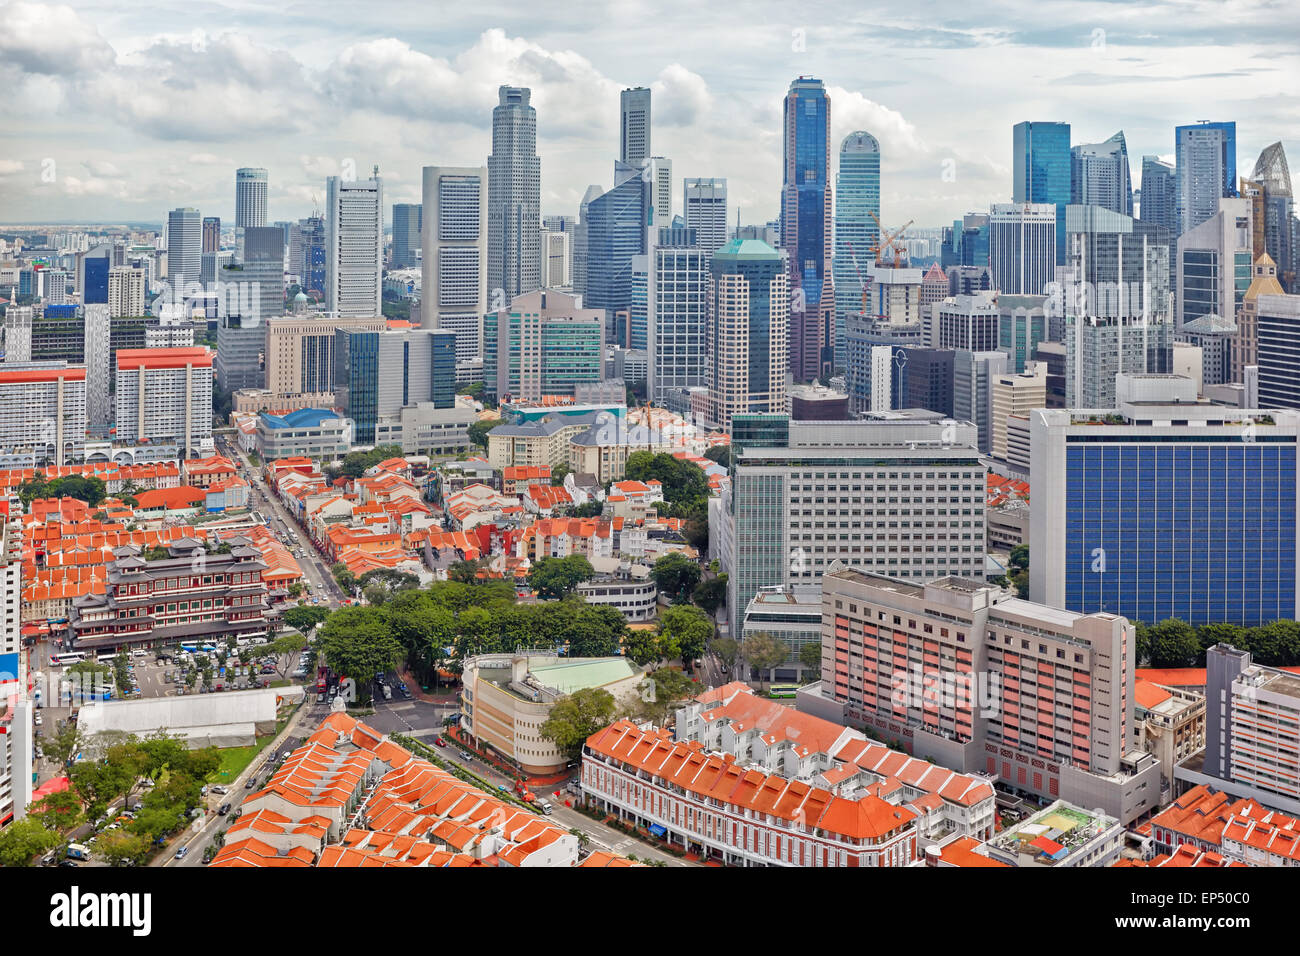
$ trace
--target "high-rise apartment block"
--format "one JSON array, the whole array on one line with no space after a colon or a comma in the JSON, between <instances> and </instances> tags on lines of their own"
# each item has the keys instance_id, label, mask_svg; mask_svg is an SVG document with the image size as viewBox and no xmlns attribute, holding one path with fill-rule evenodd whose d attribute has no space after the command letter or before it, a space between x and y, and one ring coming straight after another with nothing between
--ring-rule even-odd
<instances>
[{"instance_id":1,"label":"high-rise apartment block","mask_svg":"<svg viewBox=\"0 0 1300 956\"><path fill-rule=\"evenodd\" d=\"M119 441L177 447L179 458L202 457L213 453L213 353L205 347L121 350L116 353L116 436Z\"/></svg>"}]
</instances>

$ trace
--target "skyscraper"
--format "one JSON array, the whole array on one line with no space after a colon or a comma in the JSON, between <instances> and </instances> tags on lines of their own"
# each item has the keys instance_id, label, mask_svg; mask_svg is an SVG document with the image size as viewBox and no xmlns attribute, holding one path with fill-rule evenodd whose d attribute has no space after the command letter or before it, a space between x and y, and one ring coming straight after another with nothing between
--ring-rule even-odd
<instances>
[{"instance_id":1,"label":"skyscraper","mask_svg":"<svg viewBox=\"0 0 1300 956\"><path fill-rule=\"evenodd\" d=\"M671 226L673 217L672 188L672 163L670 159L660 156L654 156L649 158L654 170L652 176L654 183L652 196L654 209L653 226L660 228L667 228Z\"/></svg>"},{"instance_id":2,"label":"skyscraper","mask_svg":"<svg viewBox=\"0 0 1300 956\"><path fill-rule=\"evenodd\" d=\"M266 168L241 168L236 171L235 228L262 227L267 224L267 206L268 174Z\"/></svg>"},{"instance_id":3,"label":"skyscraper","mask_svg":"<svg viewBox=\"0 0 1300 956\"><path fill-rule=\"evenodd\" d=\"M604 379L604 316L599 310L580 308L574 296L549 290L540 290L513 299L509 305L486 315L484 321L484 383L487 394L499 399L507 395L513 398L537 401L544 395L573 394L579 386L599 384Z\"/></svg>"},{"instance_id":4,"label":"skyscraper","mask_svg":"<svg viewBox=\"0 0 1300 956\"><path fill-rule=\"evenodd\" d=\"M1168 229L1172 236L1177 236L1177 181L1174 167L1155 156L1145 155L1142 162L1141 199L1139 210L1141 220Z\"/></svg>"},{"instance_id":5,"label":"skyscraper","mask_svg":"<svg viewBox=\"0 0 1300 956\"><path fill-rule=\"evenodd\" d=\"M620 162L639 168L651 154L651 91L647 87L624 89L620 95Z\"/></svg>"},{"instance_id":6,"label":"skyscraper","mask_svg":"<svg viewBox=\"0 0 1300 956\"><path fill-rule=\"evenodd\" d=\"M833 274L835 293L835 367L842 370L847 364L846 316L863 310L863 283L879 240L879 230L871 215L880 215L880 151L878 141L870 133L858 131L848 135L841 143L835 189L835 206Z\"/></svg>"},{"instance_id":7,"label":"skyscraper","mask_svg":"<svg viewBox=\"0 0 1300 956\"><path fill-rule=\"evenodd\" d=\"M493 109L492 129L493 143L488 162L488 255L487 284L492 303L500 307L516 296L536 290L541 287L540 225L540 161L536 151L536 110L529 105L530 89L500 86L499 105Z\"/></svg>"},{"instance_id":8,"label":"skyscraper","mask_svg":"<svg viewBox=\"0 0 1300 956\"><path fill-rule=\"evenodd\" d=\"M421 242L422 216L422 204L394 204L392 213L393 235L392 267L396 269L415 267L418 260L417 251Z\"/></svg>"},{"instance_id":9,"label":"skyscraper","mask_svg":"<svg viewBox=\"0 0 1300 956\"><path fill-rule=\"evenodd\" d=\"M1181 235L1199 225L1217 212L1219 199L1237 195L1235 122L1203 122L1196 124L1175 127L1176 214L1177 234Z\"/></svg>"},{"instance_id":10,"label":"skyscraper","mask_svg":"<svg viewBox=\"0 0 1300 956\"><path fill-rule=\"evenodd\" d=\"M587 240L590 204L604 192L599 185L592 184L588 187L579 206L579 212L574 230L572 276L572 284L573 292L585 300L587 285Z\"/></svg>"},{"instance_id":11,"label":"skyscraper","mask_svg":"<svg viewBox=\"0 0 1300 956\"><path fill-rule=\"evenodd\" d=\"M1259 369L1258 378L1259 407L1264 408L1300 408L1300 296L1287 294L1258 294L1254 300L1254 317L1257 331L1256 342L1256 361ZM1273 263L1266 252L1256 263L1257 271L1267 270Z\"/></svg>"},{"instance_id":12,"label":"skyscraper","mask_svg":"<svg viewBox=\"0 0 1300 956\"><path fill-rule=\"evenodd\" d=\"M643 177L641 167L615 162L615 186L587 203L585 230L585 282L583 307L606 310L606 339L613 341L619 338L613 334L614 313L630 308L632 300L632 261L634 256L645 254L653 204L652 182Z\"/></svg>"},{"instance_id":13,"label":"skyscraper","mask_svg":"<svg viewBox=\"0 0 1300 956\"><path fill-rule=\"evenodd\" d=\"M448 329L456 334L456 359L458 363L474 362L483 356L483 317L489 308L487 275L488 231L487 227L489 194L487 167L431 167L423 169L423 209L428 213L428 226L423 229L421 325L425 329Z\"/></svg>"},{"instance_id":14,"label":"skyscraper","mask_svg":"<svg viewBox=\"0 0 1300 956\"><path fill-rule=\"evenodd\" d=\"M1102 143L1077 145L1071 148L1071 203L1083 205L1098 205L1124 215L1133 215L1133 202L1129 161L1124 134L1120 131Z\"/></svg>"},{"instance_id":15,"label":"skyscraper","mask_svg":"<svg viewBox=\"0 0 1300 956\"><path fill-rule=\"evenodd\" d=\"M221 221L219 217L204 217L202 221L202 253L207 254L219 252L220 248Z\"/></svg>"},{"instance_id":16,"label":"skyscraper","mask_svg":"<svg viewBox=\"0 0 1300 956\"><path fill-rule=\"evenodd\" d=\"M1042 294L1048 283L1053 280L1058 257L1056 248L1057 238L1064 225L1064 207L1048 203L1019 202L991 205L989 225L990 268L995 290L1010 294Z\"/></svg>"},{"instance_id":17,"label":"skyscraper","mask_svg":"<svg viewBox=\"0 0 1300 956\"><path fill-rule=\"evenodd\" d=\"M645 273L647 313L648 397L658 403L667 403L671 394L678 401L684 389L706 385L707 337L707 304L711 255L699 246L697 234L688 228L684 230L660 230L659 242L643 258Z\"/></svg>"},{"instance_id":18,"label":"skyscraper","mask_svg":"<svg viewBox=\"0 0 1300 956\"><path fill-rule=\"evenodd\" d=\"M1174 262L1177 302L1176 315L1179 326L1209 313L1235 320L1245 292L1250 283L1254 241L1250 199L1240 198L1225 199L1215 198L1216 212L1178 237Z\"/></svg>"},{"instance_id":19,"label":"skyscraper","mask_svg":"<svg viewBox=\"0 0 1300 956\"><path fill-rule=\"evenodd\" d=\"M683 178L683 213L686 227L696 231L697 246L709 256L727 242L727 182L725 178Z\"/></svg>"},{"instance_id":20,"label":"skyscraper","mask_svg":"<svg viewBox=\"0 0 1300 956\"><path fill-rule=\"evenodd\" d=\"M1025 121L1015 125L1013 131L1013 203L1051 203L1057 206L1055 264L1064 264L1065 234L1064 206L1071 202L1071 172L1070 127L1069 123ZM1037 293L1039 289L1022 290Z\"/></svg>"},{"instance_id":21,"label":"skyscraper","mask_svg":"<svg viewBox=\"0 0 1300 956\"><path fill-rule=\"evenodd\" d=\"M199 283L202 251L202 228L199 210L183 206L169 212L167 245L168 257L168 282L175 294L180 295L188 283Z\"/></svg>"},{"instance_id":22,"label":"skyscraper","mask_svg":"<svg viewBox=\"0 0 1300 956\"><path fill-rule=\"evenodd\" d=\"M781 413L785 411L787 359L784 350L788 332L790 297L787 272L781 253L759 240L732 240L712 256L707 301L708 369L707 380L712 418L722 429L729 429L733 415L748 412Z\"/></svg>"},{"instance_id":23,"label":"skyscraper","mask_svg":"<svg viewBox=\"0 0 1300 956\"><path fill-rule=\"evenodd\" d=\"M834 360L834 293L831 269L832 215L832 191L829 180L830 102L822 80L801 76L792 82L784 102L784 171L781 210L781 243L788 256L787 262L790 278L789 367L796 381L809 381L832 373Z\"/></svg>"},{"instance_id":24,"label":"skyscraper","mask_svg":"<svg viewBox=\"0 0 1300 956\"><path fill-rule=\"evenodd\" d=\"M1264 191L1264 249L1277 265L1280 283L1290 293L1296 293L1297 252L1293 243L1294 208L1291 177L1282 145L1280 141L1265 148L1261 153L1250 178L1261 185Z\"/></svg>"},{"instance_id":25,"label":"skyscraper","mask_svg":"<svg viewBox=\"0 0 1300 956\"><path fill-rule=\"evenodd\" d=\"M383 207L382 183L376 166L373 178L365 180L345 180L337 176L327 178L326 253L326 310L342 317L369 317L381 314L383 237L382 211Z\"/></svg>"}]
</instances>

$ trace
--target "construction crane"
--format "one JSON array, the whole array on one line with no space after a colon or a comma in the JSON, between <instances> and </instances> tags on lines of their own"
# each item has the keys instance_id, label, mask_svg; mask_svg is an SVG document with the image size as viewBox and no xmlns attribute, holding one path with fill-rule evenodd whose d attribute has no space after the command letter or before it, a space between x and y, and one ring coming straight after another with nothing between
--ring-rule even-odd
<instances>
[{"instance_id":1,"label":"construction crane","mask_svg":"<svg viewBox=\"0 0 1300 956\"><path fill-rule=\"evenodd\" d=\"M903 226L891 233L887 232L875 213L869 211L871 217L877 226L882 237L876 246L876 264L883 267L891 265L884 260L883 255L886 248L892 248L894 254L892 268L901 268L901 258L906 254L905 248L899 240L908 227L913 224L914 220L910 220Z\"/></svg>"}]
</instances>

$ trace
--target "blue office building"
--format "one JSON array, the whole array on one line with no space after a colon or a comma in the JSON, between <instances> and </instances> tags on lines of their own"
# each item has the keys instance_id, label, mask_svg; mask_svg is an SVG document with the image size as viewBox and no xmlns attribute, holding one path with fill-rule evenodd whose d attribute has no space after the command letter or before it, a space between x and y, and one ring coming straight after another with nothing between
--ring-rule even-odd
<instances>
[{"instance_id":1,"label":"blue office building","mask_svg":"<svg viewBox=\"0 0 1300 956\"><path fill-rule=\"evenodd\" d=\"M846 316L863 310L863 282L875 257L875 249L879 241L879 229L876 223L880 213L880 147L875 137L863 130L848 135L841 143L838 171L836 175L833 274L836 310L835 321L835 369L845 369L847 364L847 336L845 326Z\"/></svg>"},{"instance_id":2,"label":"blue office building","mask_svg":"<svg viewBox=\"0 0 1300 956\"><path fill-rule=\"evenodd\" d=\"M1071 128L1069 123L1025 121L1013 127L1013 203L1052 203L1057 205L1056 232L1056 261L1058 265L1065 263L1065 206L1071 202L1072 179Z\"/></svg>"},{"instance_id":3,"label":"blue office building","mask_svg":"<svg viewBox=\"0 0 1300 956\"><path fill-rule=\"evenodd\" d=\"M1120 376L1120 408L1112 412L1044 409L1031 412L1031 472L1032 476L1030 600L1083 613L1106 611L1150 624L1175 616L1194 625L1223 621L1248 627L1297 616L1297 441L1300 436L1300 412L1261 413L1196 403L1195 384L1168 376ZM1191 391L1175 406L1159 407L1142 388L1167 385ZM1123 401L1126 390L1135 402Z\"/></svg>"},{"instance_id":4,"label":"blue office building","mask_svg":"<svg viewBox=\"0 0 1300 956\"><path fill-rule=\"evenodd\" d=\"M86 257L83 262L83 275L84 287L82 291L82 304L108 304L108 274L111 263L108 257Z\"/></svg>"},{"instance_id":5,"label":"blue office building","mask_svg":"<svg viewBox=\"0 0 1300 956\"><path fill-rule=\"evenodd\" d=\"M629 310L633 303L633 257L646 254L647 230L652 223L652 181L643 178L641 167L615 162L615 186L588 203L586 223L586 283L583 304L585 308L606 310L606 337L614 341L614 312Z\"/></svg>"},{"instance_id":6,"label":"blue office building","mask_svg":"<svg viewBox=\"0 0 1300 956\"><path fill-rule=\"evenodd\" d=\"M376 443L376 425L381 417L398 415L403 408L430 403L436 408L449 409L455 407L455 334L447 331L420 330L361 331L340 328L336 330L334 351L336 403L355 424L355 443L366 445Z\"/></svg>"}]
</instances>

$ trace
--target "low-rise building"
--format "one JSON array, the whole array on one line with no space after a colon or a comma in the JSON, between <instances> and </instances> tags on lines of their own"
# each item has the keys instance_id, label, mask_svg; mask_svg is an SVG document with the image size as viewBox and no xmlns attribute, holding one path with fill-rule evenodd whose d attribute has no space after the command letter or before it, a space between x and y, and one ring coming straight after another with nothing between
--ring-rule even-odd
<instances>
[{"instance_id":1,"label":"low-rise building","mask_svg":"<svg viewBox=\"0 0 1300 956\"><path fill-rule=\"evenodd\" d=\"M316 408L302 408L282 415L263 412L258 416L257 443L261 456L267 460L296 456L331 459L345 455L351 449L353 441L353 422L332 409Z\"/></svg>"},{"instance_id":2,"label":"low-rise building","mask_svg":"<svg viewBox=\"0 0 1300 956\"><path fill-rule=\"evenodd\" d=\"M619 610L629 622L635 623L653 620L657 615L658 588L650 575L650 568L642 564L634 564L614 558L597 558L591 561L596 573L595 577L578 585L575 591L586 603L611 606Z\"/></svg>"},{"instance_id":3,"label":"low-rise building","mask_svg":"<svg viewBox=\"0 0 1300 956\"><path fill-rule=\"evenodd\" d=\"M1124 845L1125 829L1119 820L1097 810L1086 811L1058 799L1044 809L996 836L989 843L991 857L1013 866L1034 868L1101 867L1110 866L1118 860Z\"/></svg>"}]
</instances>

